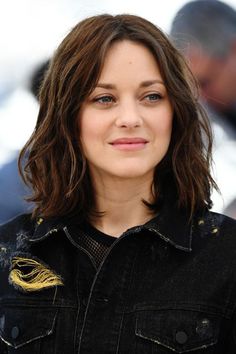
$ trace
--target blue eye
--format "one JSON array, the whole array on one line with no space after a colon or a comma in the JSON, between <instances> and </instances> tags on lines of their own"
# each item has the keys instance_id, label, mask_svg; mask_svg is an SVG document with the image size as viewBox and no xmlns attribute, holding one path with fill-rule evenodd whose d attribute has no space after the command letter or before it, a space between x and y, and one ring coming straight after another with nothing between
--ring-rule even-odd
<instances>
[{"instance_id":1,"label":"blue eye","mask_svg":"<svg viewBox=\"0 0 236 354\"><path fill-rule=\"evenodd\" d=\"M112 96L103 96L101 97L95 98L94 101L100 103L104 104L108 104L114 101L114 100Z\"/></svg>"},{"instance_id":2,"label":"blue eye","mask_svg":"<svg viewBox=\"0 0 236 354\"><path fill-rule=\"evenodd\" d=\"M159 94L157 93L154 93L150 94L146 96L145 95L145 99L147 99L149 101L157 101L161 99L163 97Z\"/></svg>"}]
</instances>

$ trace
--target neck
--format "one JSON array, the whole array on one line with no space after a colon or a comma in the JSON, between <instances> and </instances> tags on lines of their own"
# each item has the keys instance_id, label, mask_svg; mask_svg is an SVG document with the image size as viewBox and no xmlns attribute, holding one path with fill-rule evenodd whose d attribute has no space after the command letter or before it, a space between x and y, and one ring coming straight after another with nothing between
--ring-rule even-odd
<instances>
[{"instance_id":1,"label":"neck","mask_svg":"<svg viewBox=\"0 0 236 354\"><path fill-rule=\"evenodd\" d=\"M118 237L129 228L143 224L152 218L153 214L141 200L152 201L151 192L151 184L152 180L139 180L134 181L133 179L127 180L113 180L115 179L101 183L96 180L95 186L95 190L97 211L105 213L102 217L94 218L91 220L93 225L104 233Z\"/></svg>"}]
</instances>

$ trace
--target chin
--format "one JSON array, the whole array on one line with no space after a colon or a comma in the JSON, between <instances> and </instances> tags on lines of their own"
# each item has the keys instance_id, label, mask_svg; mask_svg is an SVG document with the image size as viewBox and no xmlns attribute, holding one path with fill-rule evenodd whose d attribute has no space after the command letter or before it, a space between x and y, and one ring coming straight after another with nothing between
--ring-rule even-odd
<instances>
[{"instance_id":1,"label":"chin","mask_svg":"<svg viewBox=\"0 0 236 354\"><path fill-rule=\"evenodd\" d=\"M133 168L129 166L128 168L117 170L112 172L112 175L117 177L120 178L126 179L135 178L141 178L145 176L152 175L153 177L153 174L154 168L150 169L144 169L139 166L135 168L133 166Z\"/></svg>"}]
</instances>

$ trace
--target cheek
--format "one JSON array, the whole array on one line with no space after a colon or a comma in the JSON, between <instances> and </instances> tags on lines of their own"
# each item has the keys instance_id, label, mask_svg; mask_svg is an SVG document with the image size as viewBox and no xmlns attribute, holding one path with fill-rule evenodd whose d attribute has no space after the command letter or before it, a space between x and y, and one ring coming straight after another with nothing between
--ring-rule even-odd
<instances>
[{"instance_id":1,"label":"cheek","mask_svg":"<svg viewBox=\"0 0 236 354\"><path fill-rule=\"evenodd\" d=\"M163 123L163 128L166 132L167 134L171 135L173 122L173 116L174 114L173 109L171 105L169 105L168 109L167 107L166 118Z\"/></svg>"},{"instance_id":2,"label":"cheek","mask_svg":"<svg viewBox=\"0 0 236 354\"><path fill-rule=\"evenodd\" d=\"M101 124L101 120L95 117L90 115L84 115L81 120L80 131L80 139L82 146L84 152L87 157L94 154L94 153L98 153L98 151L103 143L104 138L105 130L104 126Z\"/></svg>"},{"instance_id":3,"label":"cheek","mask_svg":"<svg viewBox=\"0 0 236 354\"><path fill-rule=\"evenodd\" d=\"M86 157L88 153L89 146L91 146L91 142L93 139L93 129L91 129L89 121L86 116L87 115L83 115L80 119L80 139L83 150Z\"/></svg>"},{"instance_id":4,"label":"cheek","mask_svg":"<svg viewBox=\"0 0 236 354\"><path fill-rule=\"evenodd\" d=\"M93 131L86 126L81 129L80 139L81 141L82 148L86 157L88 157L88 155L90 155L92 149L92 152L96 143L96 136L94 131Z\"/></svg>"},{"instance_id":5,"label":"cheek","mask_svg":"<svg viewBox=\"0 0 236 354\"><path fill-rule=\"evenodd\" d=\"M95 110L88 107L82 111L80 122L80 134L81 138L84 142L89 141L91 142L91 139L96 145L96 142L105 140L111 129L112 121L109 114L107 114L102 111L100 112Z\"/></svg>"},{"instance_id":6,"label":"cheek","mask_svg":"<svg viewBox=\"0 0 236 354\"><path fill-rule=\"evenodd\" d=\"M80 120L80 131L81 141L84 143L89 140L91 140L96 133L96 125L91 114L85 110L84 110L81 115Z\"/></svg>"},{"instance_id":7,"label":"cheek","mask_svg":"<svg viewBox=\"0 0 236 354\"><path fill-rule=\"evenodd\" d=\"M160 138L162 137L163 139L170 138L172 132L172 128L173 116L171 112L167 112L169 113L167 114L160 115L159 119L156 119L155 124L156 125L152 128L155 130L156 135Z\"/></svg>"}]
</instances>

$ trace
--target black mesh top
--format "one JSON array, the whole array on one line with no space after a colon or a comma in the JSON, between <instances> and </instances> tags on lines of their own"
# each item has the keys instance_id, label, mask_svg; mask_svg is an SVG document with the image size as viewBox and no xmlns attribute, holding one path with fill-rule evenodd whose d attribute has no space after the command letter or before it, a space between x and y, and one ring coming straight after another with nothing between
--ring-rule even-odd
<instances>
[{"instance_id":1,"label":"black mesh top","mask_svg":"<svg viewBox=\"0 0 236 354\"><path fill-rule=\"evenodd\" d=\"M111 236L107 235L93 227L91 224L87 223L83 223L80 228L83 232L80 236L80 245L89 252L89 253L94 260L97 267L99 266L105 256L106 253L113 243L115 242L116 238Z\"/></svg>"}]
</instances>

